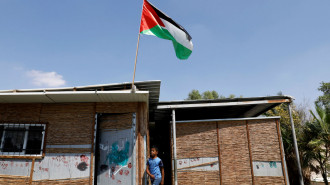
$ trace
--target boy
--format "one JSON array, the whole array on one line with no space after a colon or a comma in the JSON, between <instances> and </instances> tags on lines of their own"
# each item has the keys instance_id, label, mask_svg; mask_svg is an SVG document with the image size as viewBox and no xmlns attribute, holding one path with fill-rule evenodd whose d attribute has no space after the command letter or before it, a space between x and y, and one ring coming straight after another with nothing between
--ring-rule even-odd
<instances>
[{"instance_id":1,"label":"boy","mask_svg":"<svg viewBox=\"0 0 330 185\"><path fill-rule=\"evenodd\" d=\"M164 168L162 160L157 156L158 154L158 148L155 146L154 145L151 149L151 156L148 160L147 162L147 166L146 171L148 175L149 175L151 179L152 185L160 185L158 184L164 185Z\"/></svg>"}]
</instances>

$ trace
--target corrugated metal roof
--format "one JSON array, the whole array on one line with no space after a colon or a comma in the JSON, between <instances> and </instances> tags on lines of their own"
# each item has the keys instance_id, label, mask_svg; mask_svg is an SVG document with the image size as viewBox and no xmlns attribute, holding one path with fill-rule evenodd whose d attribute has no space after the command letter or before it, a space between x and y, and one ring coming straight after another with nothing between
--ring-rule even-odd
<instances>
[{"instance_id":1,"label":"corrugated metal roof","mask_svg":"<svg viewBox=\"0 0 330 185\"><path fill-rule=\"evenodd\" d=\"M153 113L158 103L159 99L160 87L161 81L157 80L153 81L139 81L134 83L137 89L136 93L131 93L131 87L132 83L128 82L111 84L104 84L84 86L70 87L58 88L36 89L0 90L0 103L27 103L40 102L44 103L65 102L144 102L142 101L149 102L149 111L153 118Z\"/></svg>"},{"instance_id":2,"label":"corrugated metal roof","mask_svg":"<svg viewBox=\"0 0 330 185\"><path fill-rule=\"evenodd\" d=\"M125 90L121 91L70 91L36 92L31 92L9 93L0 93L0 103L66 103L71 102L69 103L88 102L148 102L148 98L149 92L147 91L138 91L132 94L130 90Z\"/></svg>"},{"instance_id":3,"label":"corrugated metal roof","mask_svg":"<svg viewBox=\"0 0 330 185\"><path fill-rule=\"evenodd\" d=\"M289 96L268 96L264 97L237 98L229 99L203 100L193 100L175 101L159 102L157 106L155 113L155 121L171 121L171 110L174 109L176 110L176 120L193 120L214 119L239 118L256 117L277 106L283 103L288 103L292 101L293 97Z\"/></svg>"}]
</instances>

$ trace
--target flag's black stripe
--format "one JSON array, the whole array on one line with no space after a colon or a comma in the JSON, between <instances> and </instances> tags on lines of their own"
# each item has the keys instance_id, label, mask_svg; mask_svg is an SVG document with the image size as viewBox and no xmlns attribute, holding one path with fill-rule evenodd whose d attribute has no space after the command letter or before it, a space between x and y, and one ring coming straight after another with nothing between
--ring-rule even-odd
<instances>
[{"instance_id":1,"label":"flag's black stripe","mask_svg":"<svg viewBox=\"0 0 330 185\"><path fill-rule=\"evenodd\" d=\"M177 23L172 19L168 16L158 9L148 1L147 1L152 7L155 11L159 17L169 22L177 27L186 33L188 37L189 42L192 38L189 34L182 26Z\"/></svg>"}]
</instances>

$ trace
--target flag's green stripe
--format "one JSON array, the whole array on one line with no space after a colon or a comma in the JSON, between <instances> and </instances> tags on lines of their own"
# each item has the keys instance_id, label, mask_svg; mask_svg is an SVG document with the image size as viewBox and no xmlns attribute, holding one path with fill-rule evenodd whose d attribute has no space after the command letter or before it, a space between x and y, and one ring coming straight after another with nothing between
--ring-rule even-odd
<instances>
[{"instance_id":1,"label":"flag's green stripe","mask_svg":"<svg viewBox=\"0 0 330 185\"><path fill-rule=\"evenodd\" d=\"M174 46L177 58L182 59L188 59L188 58L192 52L193 51L185 47L179 43L175 41L173 41L173 46Z\"/></svg>"},{"instance_id":2,"label":"flag's green stripe","mask_svg":"<svg viewBox=\"0 0 330 185\"><path fill-rule=\"evenodd\" d=\"M145 30L140 33L148 35L153 35L163 39L170 40L172 40L174 48L175 48L176 56L180 59L187 59L190 55L193 52L176 41L174 37L169 33L169 31L163 28L158 25L148 30Z\"/></svg>"},{"instance_id":3,"label":"flag's green stripe","mask_svg":"<svg viewBox=\"0 0 330 185\"><path fill-rule=\"evenodd\" d=\"M171 40L175 40L172 35L168 32L169 31L165 29L158 25L157 25L152 28L148 30L145 30L141 32L142 34L153 35L163 39Z\"/></svg>"}]
</instances>

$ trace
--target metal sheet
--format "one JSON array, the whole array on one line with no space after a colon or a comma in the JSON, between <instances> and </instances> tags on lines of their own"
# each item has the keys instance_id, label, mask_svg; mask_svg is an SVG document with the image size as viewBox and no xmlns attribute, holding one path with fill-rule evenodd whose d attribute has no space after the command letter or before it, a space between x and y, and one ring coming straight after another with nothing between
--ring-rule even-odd
<instances>
[{"instance_id":1,"label":"metal sheet","mask_svg":"<svg viewBox=\"0 0 330 185\"><path fill-rule=\"evenodd\" d=\"M88 178L90 173L90 154L75 153L71 154L66 153L58 154L59 153L54 154L50 153L45 155L44 159L35 161L34 171L33 176L33 180L46 180L44 179L54 180L72 178Z\"/></svg>"},{"instance_id":2,"label":"metal sheet","mask_svg":"<svg viewBox=\"0 0 330 185\"><path fill-rule=\"evenodd\" d=\"M283 176L282 170L282 166L281 161L253 161L253 168L254 176Z\"/></svg>"},{"instance_id":3,"label":"metal sheet","mask_svg":"<svg viewBox=\"0 0 330 185\"><path fill-rule=\"evenodd\" d=\"M0 173L1 175L26 176L30 176L31 162L31 160L21 159L2 159L0 162Z\"/></svg>"},{"instance_id":4,"label":"metal sheet","mask_svg":"<svg viewBox=\"0 0 330 185\"><path fill-rule=\"evenodd\" d=\"M177 160L178 170L179 171L219 171L219 164L218 157L205 157L203 158L195 158L179 159Z\"/></svg>"},{"instance_id":5,"label":"metal sheet","mask_svg":"<svg viewBox=\"0 0 330 185\"><path fill-rule=\"evenodd\" d=\"M218 119L233 118L237 118L256 117L260 115L270 109L284 102L288 102L292 101L292 97L288 96L269 96L267 97L238 98L230 99L202 100L169 101L171 102L159 102L155 111L155 121L170 121L171 119L172 108L176 108L176 114L177 112L176 121L187 120Z\"/></svg>"},{"instance_id":6,"label":"metal sheet","mask_svg":"<svg viewBox=\"0 0 330 185\"><path fill-rule=\"evenodd\" d=\"M101 131L99 148L100 154L98 165L99 166L97 178L97 183L102 185L103 184L132 184L133 180L132 176L135 169L132 164L133 164L133 146L134 142L133 133L133 129L124 129L126 130L108 131Z\"/></svg>"}]
</instances>

